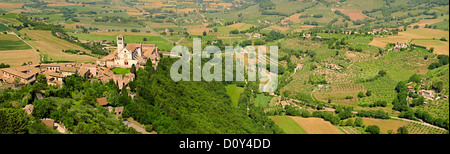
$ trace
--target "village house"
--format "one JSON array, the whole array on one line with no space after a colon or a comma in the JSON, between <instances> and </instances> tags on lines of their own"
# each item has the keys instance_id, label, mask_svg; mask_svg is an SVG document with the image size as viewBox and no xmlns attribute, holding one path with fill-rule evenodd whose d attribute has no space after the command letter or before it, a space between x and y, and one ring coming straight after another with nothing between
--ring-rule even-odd
<instances>
[{"instance_id":1,"label":"village house","mask_svg":"<svg viewBox=\"0 0 450 154\"><path fill-rule=\"evenodd\" d=\"M110 68L116 67L125 68L131 68L132 65L135 65L137 67L144 66L147 60L151 60L151 61L156 67L160 59L159 51L158 47L154 44L134 44L130 43L126 44L124 39L125 39L123 35L117 35L117 48L114 52L107 56L99 60L95 63L100 66L104 66Z\"/></svg>"},{"instance_id":2,"label":"village house","mask_svg":"<svg viewBox=\"0 0 450 154\"><path fill-rule=\"evenodd\" d=\"M407 89L411 92L415 92L414 87L410 86L407 86Z\"/></svg>"},{"instance_id":3,"label":"village house","mask_svg":"<svg viewBox=\"0 0 450 154\"><path fill-rule=\"evenodd\" d=\"M98 104L102 106L104 106L108 105L108 102L106 97L101 97L103 98L98 98L96 99Z\"/></svg>"},{"instance_id":4,"label":"village house","mask_svg":"<svg viewBox=\"0 0 450 154\"><path fill-rule=\"evenodd\" d=\"M430 90L421 90L417 92L419 93L418 94L421 96L425 97L425 98L433 100L435 96L434 95L434 91Z\"/></svg>"},{"instance_id":5,"label":"village house","mask_svg":"<svg viewBox=\"0 0 450 154\"><path fill-rule=\"evenodd\" d=\"M35 82L37 77L40 72L39 65L26 65L24 66L17 67L11 68L5 68L1 70L0 78L5 82L9 83L13 83L19 81L17 82L22 83L26 84L29 83L33 83Z\"/></svg>"},{"instance_id":6,"label":"village house","mask_svg":"<svg viewBox=\"0 0 450 154\"><path fill-rule=\"evenodd\" d=\"M41 122L45 125L51 128L51 129L55 129L54 120L49 118L44 118L46 119L41 119Z\"/></svg>"},{"instance_id":7,"label":"village house","mask_svg":"<svg viewBox=\"0 0 450 154\"><path fill-rule=\"evenodd\" d=\"M407 48L408 47L406 43L398 43L398 42L394 45L394 49L399 50L403 48Z\"/></svg>"},{"instance_id":8,"label":"village house","mask_svg":"<svg viewBox=\"0 0 450 154\"><path fill-rule=\"evenodd\" d=\"M255 38L260 38L261 36L261 34L259 33L254 33L253 36Z\"/></svg>"},{"instance_id":9,"label":"village house","mask_svg":"<svg viewBox=\"0 0 450 154\"><path fill-rule=\"evenodd\" d=\"M109 106L107 107L109 112L113 112L114 110L114 114L117 116L121 116L124 108L123 106L119 107L113 107Z\"/></svg>"},{"instance_id":10,"label":"village house","mask_svg":"<svg viewBox=\"0 0 450 154\"><path fill-rule=\"evenodd\" d=\"M73 67L62 67L61 66L60 71L63 77L69 76L77 73L77 69Z\"/></svg>"},{"instance_id":11,"label":"village house","mask_svg":"<svg viewBox=\"0 0 450 154\"><path fill-rule=\"evenodd\" d=\"M303 34L303 37L306 38L310 38L312 36L309 34Z\"/></svg>"}]
</instances>

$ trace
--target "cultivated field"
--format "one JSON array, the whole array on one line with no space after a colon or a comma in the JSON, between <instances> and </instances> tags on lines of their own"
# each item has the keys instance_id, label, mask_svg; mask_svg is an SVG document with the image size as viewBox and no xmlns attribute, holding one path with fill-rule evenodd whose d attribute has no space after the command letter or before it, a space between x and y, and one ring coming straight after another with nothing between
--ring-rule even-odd
<instances>
[{"instance_id":1,"label":"cultivated field","mask_svg":"<svg viewBox=\"0 0 450 154\"><path fill-rule=\"evenodd\" d=\"M269 105L270 101L272 98L273 97L262 95L264 94L257 94L256 98L255 99L255 104L256 106L267 107Z\"/></svg>"},{"instance_id":2,"label":"cultivated field","mask_svg":"<svg viewBox=\"0 0 450 154\"><path fill-rule=\"evenodd\" d=\"M273 120L275 123L276 124L287 134L307 134L307 133L303 128L299 126L297 122L292 119L291 117L287 116L269 116L269 118Z\"/></svg>"},{"instance_id":3,"label":"cultivated field","mask_svg":"<svg viewBox=\"0 0 450 154\"><path fill-rule=\"evenodd\" d=\"M10 34L0 34L0 63L3 63L11 65L11 67L23 65L21 64L31 62L35 64L39 63L39 54L26 44L14 35Z\"/></svg>"},{"instance_id":4,"label":"cultivated field","mask_svg":"<svg viewBox=\"0 0 450 154\"><path fill-rule=\"evenodd\" d=\"M409 122L405 121L390 119L380 119L366 118L362 118L364 123L364 125L376 125L380 128L380 132L383 134L388 134L388 130L392 130L394 132L392 133L397 133L397 129L400 127L408 125Z\"/></svg>"},{"instance_id":5,"label":"cultivated field","mask_svg":"<svg viewBox=\"0 0 450 154\"><path fill-rule=\"evenodd\" d=\"M173 46L171 43L158 36L157 35L156 37L154 33L131 33L111 32L108 32L104 33L94 33L90 34L78 33L69 33L69 35L76 37L81 40L87 40L91 41L96 40L105 40L113 42L116 42L116 38L118 34L125 34L124 37L125 43L135 43L152 44L156 44L156 45L160 50L169 51L170 51ZM146 41L144 41L144 38L146 38Z\"/></svg>"},{"instance_id":6,"label":"cultivated field","mask_svg":"<svg viewBox=\"0 0 450 154\"><path fill-rule=\"evenodd\" d=\"M243 23L237 23L235 24L230 25L223 27L219 27L218 29L218 33L223 34L229 34L229 32L233 30L237 30L241 31L246 30L253 26L255 26L255 25Z\"/></svg>"},{"instance_id":7,"label":"cultivated field","mask_svg":"<svg viewBox=\"0 0 450 154\"><path fill-rule=\"evenodd\" d=\"M52 61L65 61L88 62L96 62L97 58L85 55L76 55L62 52L62 50L67 50L71 49L83 51L88 53L92 52L81 47L66 41L58 38L52 35L50 31L34 30L23 29L20 32L28 37L29 37L33 40L25 40L27 42L41 53L47 56L47 60Z\"/></svg>"},{"instance_id":8,"label":"cultivated field","mask_svg":"<svg viewBox=\"0 0 450 154\"><path fill-rule=\"evenodd\" d=\"M299 13L296 13L298 14L294 14L290 16L283 19L282 21L288 20L294 22L294 23L298 23L302 20L298 18L300 17L299 16L303 14Z\"/></svg>"},{"instance_id":9,"label":"cultivated field","mask_svg":"<svg viewBox=\"0 0 450 154\"><path fill-rule=\"evenodd\" d=\"M342 134L344 133L340 131L334 126L329 122L321 118L306 118L291 116L292 119L302 128L309 134Z\"/></svg>"},{"instance_id":10,"label":"cultivated field","mask_svg":"<svg viewBox=\"0 0 450 154\"><path fill-rule=\"evenodd\" d=\"M373 41L372 41L368 44L371 45L382 48L387 47L385 46L389 43L406 43L408 42L410 38L405 36L397 35L393 36L383 37L378 38L374 38Z\"/></svg>"},{"instance_id":11,"label":"cultivated field","mask_svg":"<svg viewBox=\"0 0 450 154\"><path fill-rule=\"evenodd\" d=\"M190 35L202 35L204 31L207 32L208 32L213 29L205 27L207 26L207 24L203 24L201 25L197 25L187 26L183 26L189 31Z\"/></svg>"},{"instance_id":12,"label":"cultivated field","mask_svg":"<svg viewBox=\"0 0 450 154\"><path fill-rule=\"evenodd\" d=\"M11 3L0 3L0 8L21 8L23 4Z\"/></svg>"},{"instance_id":13,"label":"cultivated field","mask_svg":"<svg viewBox=\"0 0 450 154\"><path fill-rule=\"evenodd\" d=\"M38 53L32 49L27 49L25 50L10 50L0 51L0 63L3 63L8 64L12 67L20 66L24 63L32 62L33 64L37 64L40 62L39 58L40 58Z\"/></svg>"},{"instance_id":14,"label":"cultivated field","mask_svg":"<svg viewBox=\"0 0 450 154\"><path fill-rule=\"evenodd\" d=\"M440 41L439 39L443 37L447 39L448 41L449 37L449 33L445 31L435 29L425 28L420 28L414 29L410 28L405 31L401 32L400 31L398 35L384 37L374 38L372 42L369 43L369 45L378 46L376 47L384 48L387 44L388 43L406 43L410 40L412 40L412 44L413 43L427 47L427 49L433 47L435 48L434 53L437 54L443 54L448 55L449 53L449 42ZM434 20L431 20L430 22L426 21L428 24L432 21L434 22Z\"/></svg>"},{"instance_id":15,"label":"cultivated field","mask_svg":"<svg viewBox=\"0 0 450 154\"><path fill-rule=\"evenodd\" d=\"M14 35L10 34L0 34L0 51L5 50L19 50L30 49L30 47Z\"/></svg>"}]
</instances>

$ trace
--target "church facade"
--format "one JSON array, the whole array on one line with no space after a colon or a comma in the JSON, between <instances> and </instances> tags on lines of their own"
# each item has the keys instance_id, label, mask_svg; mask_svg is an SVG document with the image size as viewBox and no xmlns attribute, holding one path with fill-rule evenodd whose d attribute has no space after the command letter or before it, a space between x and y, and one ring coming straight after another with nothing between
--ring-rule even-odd
<instances>
[{"instance_id":1,"label":"church facade","mask_svg":"<svg viewBox=\"0 0 450 154\"><path fill-rule=\"evenodd\" d=\"M155 44L147 44L125 43L125 39L123 35L117 35L117 48L114 52L109 55L104 57L96 61L97 65L104 66L110 68L116 67L125 68L130 68L134 64L136 67L145 66L147 60L151 60L156 67L160 59L159 50Z\"/></svg>"}]
</instances>

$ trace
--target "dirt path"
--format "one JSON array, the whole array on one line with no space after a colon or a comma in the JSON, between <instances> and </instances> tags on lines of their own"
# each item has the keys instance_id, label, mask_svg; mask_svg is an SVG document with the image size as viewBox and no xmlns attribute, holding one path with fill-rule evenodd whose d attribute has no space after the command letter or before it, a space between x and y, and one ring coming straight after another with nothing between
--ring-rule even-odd
<instances>
[{"instance_id":1,"label":"dirt path","mask_svg":"<svg viewBox=\"0 0 450 154\"><path fill-rule=\"evenodd\" d=\"M169 42L172 44L175 43L170 40L161 35L157 32L151 28L147 26L144 28L146 28L150 31L156 34L160 37Z\"/></svg>"},{"instance_id":2,"label":"dirt path","mask_svg":"<svg viewBox=\"0 0 450 154\"><path fill-rule=\"evenodd\" d=\"M23 42L26 44L39 54L40 58L40 62L43 62L44 60L44 56L39 52L38 52L36 48L35 48L27 42L17 35L17 34L12 31L9 33L7 34L12 34L16 36L18 38ZM7 25L3 23L6 27Z\"/></svg>"},{"instance_id":3,"label":"dirt path","mask_svg":"<svg viewBox=\"0 0 450 154\"><path fill-rule=\"evenodd\" d=\"M142 134L156 134L156 132L152 131L153 132L148 132L146 131L144 126L138 122L136 121L132 118L128 118L127 121L129 121L129 123L125 123L126 126L127 124L129 128L130 127L134 128L134 129Z\"/></svg>"}]
</instances>

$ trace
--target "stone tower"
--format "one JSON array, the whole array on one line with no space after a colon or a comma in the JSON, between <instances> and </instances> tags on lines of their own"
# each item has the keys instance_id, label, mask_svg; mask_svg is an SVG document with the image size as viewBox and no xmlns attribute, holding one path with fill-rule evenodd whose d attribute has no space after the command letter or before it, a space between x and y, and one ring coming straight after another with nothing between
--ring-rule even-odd
<instances>
[{"instance_id":1,"label":"stone tower","mask_svg":"<svg viewBox=\"0 0 450 154\"><path fill-rule=\"evenodd\" d=\"M122 35L118 35L117 38L117 43L118 51L121 51L125 46L124 40L124 36Z\"/></svg>"}]
</instances>

